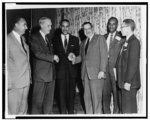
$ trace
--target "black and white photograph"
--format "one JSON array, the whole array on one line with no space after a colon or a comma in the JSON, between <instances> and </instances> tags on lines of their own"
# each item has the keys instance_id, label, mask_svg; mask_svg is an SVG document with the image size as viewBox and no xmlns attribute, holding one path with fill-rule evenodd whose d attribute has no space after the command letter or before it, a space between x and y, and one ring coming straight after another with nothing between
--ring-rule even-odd
<instances>
[{"instance_id":1,"label":"black and white photograph","mask_svg":"<svg viewBox=\"0 0 150 121\"><path fill-rule=\"evenodd\" d=\"M91 2L59 2L59 3L36 1L38 2L2 2L2 49L3 53L2 66L2 119L43 119L80 118L84 119L89 118L144 118L148 118L148 2Z\"/></svg>"}]
</instances>

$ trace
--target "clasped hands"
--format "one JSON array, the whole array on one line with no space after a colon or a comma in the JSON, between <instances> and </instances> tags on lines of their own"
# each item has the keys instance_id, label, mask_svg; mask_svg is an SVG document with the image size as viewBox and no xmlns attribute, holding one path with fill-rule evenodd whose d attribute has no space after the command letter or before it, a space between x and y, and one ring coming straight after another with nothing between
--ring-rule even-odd
<instances>
[{"instance_id":1,"label":"clasped hands","mask_svg":"<svg viewBox=\"0 0 150 121\"><path fill-rule=\"evenodd\" d=\"M68 56L69 61L72 61L72 64L75 64L75 60L76 56L75 57L74 53L70 53ZM57 62L58 64L59 60L59 57L56 55L54 55L54 58L53 58L55 62Z\"/></svg>"},{"instance_id":2,"label":"clasped hands","mask_svg":"<svg viewBox=\"0 0 150 121\"><path fill-rule=\"evenodd\" d=\"M60 62L59 61L59 57L56 55L54 55L54 58L53 58L56 63Z\"/></svg>"},{"instance_id":3,"label":"clasped hands","mask_svg":"<svg viewBox=\"0 0 150 121\"><path fill-rule=\"evenodd\" d=\"M72 62L72 64L75 64L76 57L74 53L69 53L68 58L68 60Z\"/></svg>"}]
</instances>

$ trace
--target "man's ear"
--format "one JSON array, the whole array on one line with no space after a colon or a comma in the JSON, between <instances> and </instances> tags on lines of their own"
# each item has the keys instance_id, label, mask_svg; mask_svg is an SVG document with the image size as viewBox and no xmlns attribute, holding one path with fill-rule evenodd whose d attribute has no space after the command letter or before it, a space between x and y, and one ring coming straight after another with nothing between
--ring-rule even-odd
<instances>
[{"instance_id":1,"label":"man's ear","mask_svg":"<svg viewBox=\"0 0 150 121\"><path fill-rule=\"evenodd\" d=\"M18 23L15 23L15 27L18 27Z\"/></svg>"}]
</instances>

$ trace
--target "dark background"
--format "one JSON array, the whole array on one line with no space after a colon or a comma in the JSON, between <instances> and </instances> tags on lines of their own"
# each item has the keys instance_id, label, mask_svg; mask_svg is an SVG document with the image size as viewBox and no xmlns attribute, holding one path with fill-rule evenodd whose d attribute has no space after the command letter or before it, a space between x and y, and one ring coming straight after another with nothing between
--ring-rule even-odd
<instances>
[{"instance_id":1,"label":"dark background","mask_svg":"<svg viewBox=\"0 0 150 121\"><path fill-rule=\"evenodd\" d=\"M41 17L49 17L51 19L52 23L52 28L50 34L48 35L49 39L51 39L55 30L55 22L57 15L56 17L57 13L56 15L56 9L49 8L43 9L44 8L40 9L29 9L9 10L6 11L6 16L7 20L6 18L7 23L6 21L7 27L7 34L11 32L13 28L12 24L13 25L12 21L13 22L12 20L14 20L14 18L19 17L17 16L25 18L27 22L28 29L25 34L26 40L30 39L29 38L29 35L32 33L37 32L39 30L38 21Z\"/></svg>"}]
</instances>

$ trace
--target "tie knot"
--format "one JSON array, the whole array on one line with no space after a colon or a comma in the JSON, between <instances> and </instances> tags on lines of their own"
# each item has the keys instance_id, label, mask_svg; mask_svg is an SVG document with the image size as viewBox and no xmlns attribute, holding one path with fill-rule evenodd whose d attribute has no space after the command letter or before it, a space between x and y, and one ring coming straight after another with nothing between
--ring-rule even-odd
<instances>
[{"instance_id":1,"label":"tie knot","mask_svg":"<svg viewBox=\"0 0 150 121\"><path fill-rule=\"evenodd\" d=\"M63 35L65 36L65 39L67 39L67 35Z\"/></svg>"}]
</instances>

